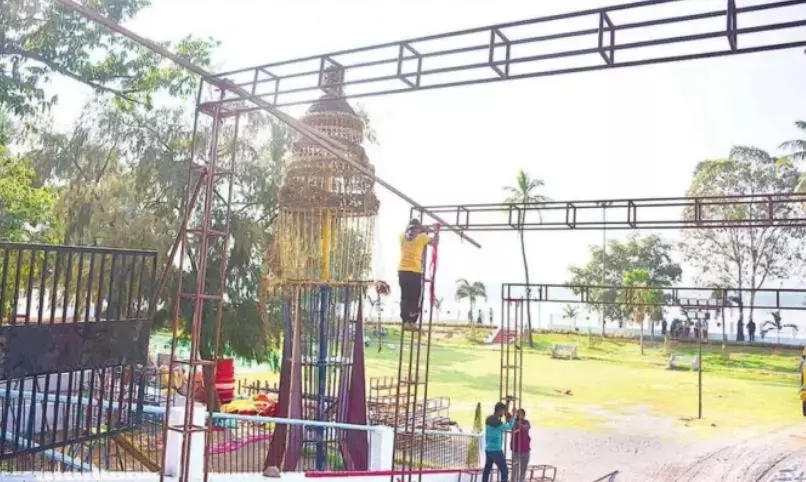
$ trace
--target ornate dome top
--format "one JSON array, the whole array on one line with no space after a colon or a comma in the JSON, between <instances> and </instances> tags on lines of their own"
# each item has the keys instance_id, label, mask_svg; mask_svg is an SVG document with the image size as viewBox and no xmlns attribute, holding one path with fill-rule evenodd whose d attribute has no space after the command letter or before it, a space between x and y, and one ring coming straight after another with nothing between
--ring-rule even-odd
<instances>
[{"instance_id":1,"label":"ornate dome top","mask_svg":"<svg viewBox=\"0 0 806 482\"><path fill-rule=\"evenodd\" d=\"M373 190L374 181L350 165L337 158L306 138L299 137L292 147L292 159L287 168L285 179L279 194L280 207L297 212L313 209L337 210L339 216L374 216L378 210L378 200ZM364 138L364 122L342 96L343 71L332 66L324 72L322 85L325 92L319 100L311 106L301 120L305 124L341 143L347 148L347 155L353 160L374 171L361 144Z\"/></svg>"}]
</instances>

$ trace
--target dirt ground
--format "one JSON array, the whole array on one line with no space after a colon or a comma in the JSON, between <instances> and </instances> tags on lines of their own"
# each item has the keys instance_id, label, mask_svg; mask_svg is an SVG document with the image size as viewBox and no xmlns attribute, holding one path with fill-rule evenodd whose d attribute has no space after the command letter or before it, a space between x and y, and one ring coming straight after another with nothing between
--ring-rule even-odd
<instances>
[{"instance_id":1,"label":"dirt ground","mask_svg":"<svg viewBox=\"0 0 806 482\"><path fill-rule=\"evenodd\" d=\"M670 419L654 416L643 410L636 410L626 415L609 414L607 426L599 430L533 429L533 451L531 464L550 464L557 467L557 482L592 482L614 471L620 471L614 480L620 482L745 482L806 482L806 424L765 431L721 433L715 432L706 438ZM591 407L600 417L605 413L601 408Z\"/></svg>"}]
</instances>

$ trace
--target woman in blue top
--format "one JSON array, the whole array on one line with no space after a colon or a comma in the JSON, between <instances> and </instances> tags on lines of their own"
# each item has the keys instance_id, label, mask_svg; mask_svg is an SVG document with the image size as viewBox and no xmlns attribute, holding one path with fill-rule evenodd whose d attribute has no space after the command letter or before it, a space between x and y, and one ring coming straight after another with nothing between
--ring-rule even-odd
<instances>
[{"instance_id":1,"label":"woman in blue top","mask_svg":"<svg viewBox=\"0 0 806 482\"><path fill-rule=\"evenodd\" d=\"M497 467L501 475L500 482L508 482L508 471L505 456L503 450L503 446L504 432L512 430L512 417L508 412L506 403L499 402L495 405L494 414L487 417L485 424L485 465L483 471L482 482L489 482L489 477L492 470L493 464ZM506 417L506 422L501 421L502 417Z\"/></svg>"}]
</instances>

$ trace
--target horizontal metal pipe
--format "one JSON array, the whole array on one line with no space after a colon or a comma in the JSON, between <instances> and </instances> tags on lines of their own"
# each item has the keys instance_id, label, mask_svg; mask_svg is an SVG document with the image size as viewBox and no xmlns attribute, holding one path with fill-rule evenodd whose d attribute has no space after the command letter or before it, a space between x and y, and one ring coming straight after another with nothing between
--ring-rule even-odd
<instances>
[{"instance_id":1,"label":"horizontal metal pipe","mask_svg":"<svg viewBox=\"0 0 806 482\"><path fill-rule=\"evenodd\" d=\"M323 421L301 420L295 419L220 413L214 413L212 418L232 420L255 423L271 423L283 425L304 426L364 431L376 431L376 426L349 424ZM60 403L69 403L76 406L81 402L81 406L86 407L91 406L100 406L104 409L119 410L121 405L117 402L105 400L100 404L96 401L86 397L45 395L41 393L36 393L29 391L20 392L15 390L8 392L4 389L0 389L0 399L18 399L54 402L58 399ZM148 414L165 415L165 408L161 406L143 405L143 412ZM130 406L129 411L136 411L135 406Z\"/></svg>"},{"instance_id":2,"label":"horizontal metal pipe","mask_svg":"<svg viewBox=\"0 0 806 482\"><path fill-rule=\"evenodd\" d=\"M806 193L787 192L785 193L741 194L701 196L661 197L633 198L590 199L576 200L551 200L543 202L519 203L478 203L433 205L425 206L429 209L486 208L496 209L513 206L520 208L524 206L528 209L542 210L553 207L564 208L569 205L582 208L602 208L602 204L606 204L606 208L632 203L639 205L647 203L655 207L662 207L694 204L700 201L712 202L711 205L736 204L743 201L749 203L768 202L772 198L773 202L780 203L797 203L806 202Z\"/></svg>"},{"instance_id":3,"label":"horizontal metal pipe","mask_svg":"<svg viewBox=\"0 0 806 482\"><path fill-rule=\"evenodd\" d=\"M59 245L52 245L33 243L19 243L0 241L0 249L6 249L30 251L37 250L46 251L54 253L59 252L90 253L106 254L137 255L142 255L157 256L157 252L153 250L141 250L87 246Z\"/></svg>"},{"instance_id":4,"label":"horizontal metal pipe","mask_svg":"<svg viewBox=\"0 0 806 482\"><path fill-rule=\"evenodd\" d=\"M77 406L82 406L86 408L90 406L102 406L104 410L109 409L120 410L120 403L109 400L98 401L87 397L56 395L37 393L30 391L22 391L12 390L7 392L4 388L0 388L0 399L8 399L13 400L18 399L29 400L34 400L37 402L54 402L64 403ZM150 414L165 414L165 407L157 407L149 405L143 405L143 412ZM137 409L130 405L129 411L134 411Z\"/></svg>"},{"instance_id":5,"label":"horizontal metal pipe","mask_svg":"<svg viewBox=\"0 0 806 482\"><path fill-rule=\"evenodd\" d=\"M43 456L55 462L69 466L80 470L84 472L94 472L98 470L95 467L89 464L84 463L79 460L66 456L63 454L49 449L42 452ZM31 448L38 448L39 444L6 431L3 433L3 437L6 441L13 442L19 441L18 442Z\"/></svg>"},{"instance_id":6,"label":"horizontal metal pipe","mask_svg":"<svg viewBox=\"0 0 806 482\"><path fill-rule=\"evenodd\" d=\"M350 477L371 477L392 476L415 475L459 474L470 472L471 470L460 468L443 468L441 469L428 469L406 470L378 470L356 471L328 471L316 472L318 471L305 472L305 478Z\"/></svg>"}]
</instances>

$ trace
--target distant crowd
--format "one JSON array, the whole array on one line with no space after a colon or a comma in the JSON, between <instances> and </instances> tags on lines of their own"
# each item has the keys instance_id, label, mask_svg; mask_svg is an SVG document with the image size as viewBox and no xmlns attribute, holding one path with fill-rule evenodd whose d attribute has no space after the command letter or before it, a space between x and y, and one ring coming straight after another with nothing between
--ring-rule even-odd
<instances>
[{"instance_id":1,"label":"distant crowd","mask_svg":"<svg viewBox=\"0 0 806 482\"><path fill-rule=\"evenodd\" d=\"M669 325L665 319L661 321L661 331L664 336L668 333L670 337L678 339L698 339L701 335L703 339L708 339L709 325L709 318L694 321L675 319ZM756 342L756 331L757 327L755 323L752 319L747 323L746 328L742 318L737 322L736 329L736 342L742 342L747 341L751 343ZM747 332L747 340L745 337L745 327Z\"/></svg>"}]
</instances>

